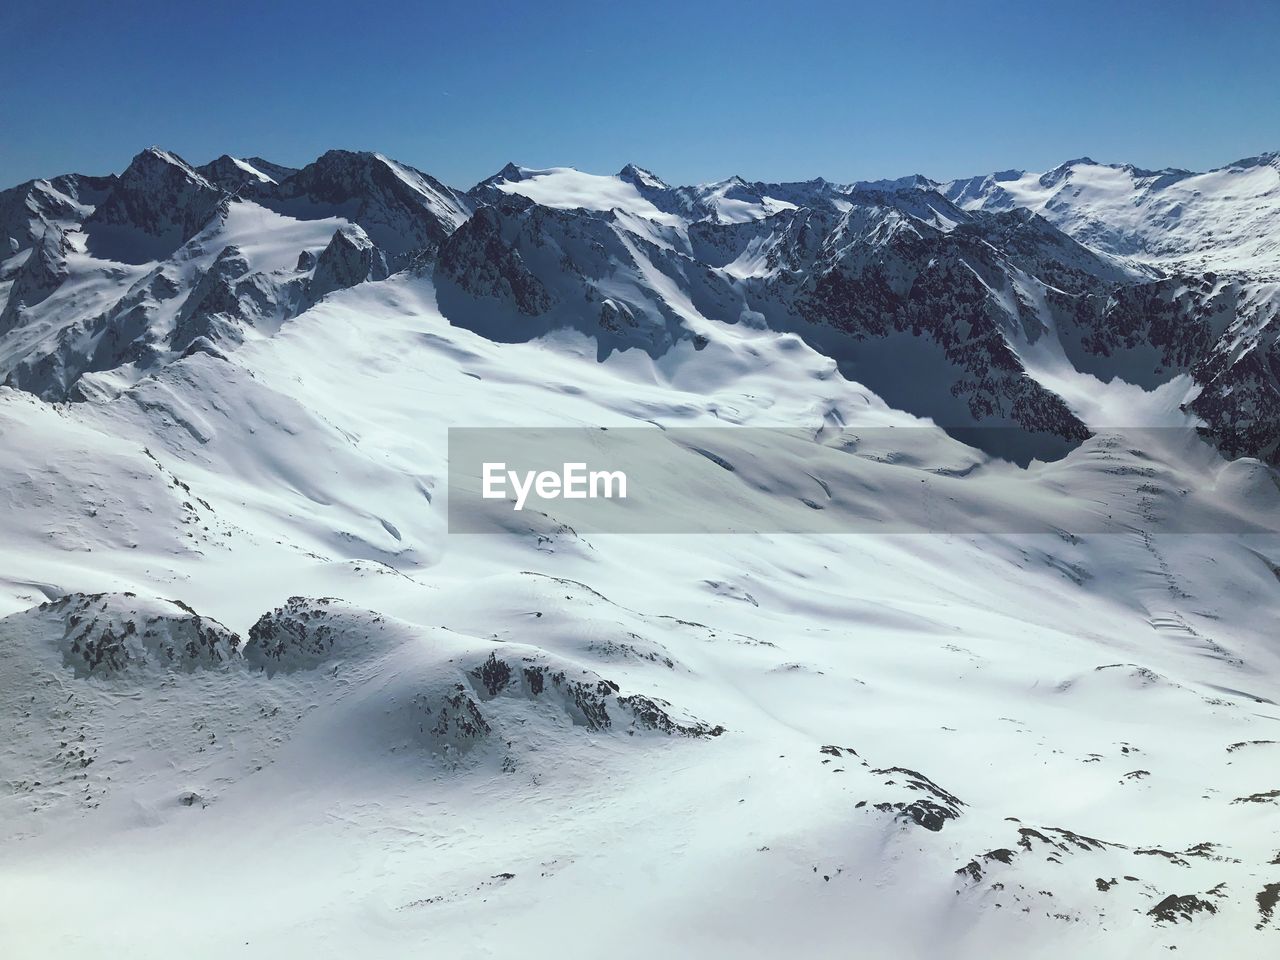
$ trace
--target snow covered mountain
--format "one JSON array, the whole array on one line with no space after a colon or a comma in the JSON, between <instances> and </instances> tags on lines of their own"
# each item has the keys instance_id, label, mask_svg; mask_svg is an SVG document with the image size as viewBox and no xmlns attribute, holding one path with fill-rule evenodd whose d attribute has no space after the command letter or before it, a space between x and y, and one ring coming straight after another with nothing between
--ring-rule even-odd
<instances>
[{"instance_id":1,"label":"snow covered mountain","mask_svg":"<svg viewBox=\"0 0 1280 960\"><path fill-rule=\"evenodd\" d=\"M1203 174L1174 168L1151 172L1130 165L1100 164L1088 158L1070 161L1042 174L1012 170L933 186L964 209L1001 210L1017 208L1031 209L1078 239L1101 250L1182 271L1246 272L1264 279L1280 279L1280 152L1240 160Z\"/></svg>"},{"instance_id":2,"label":"snow covered mountain","mask_svg":"<svg viewBox=\"0 0 1280 960\"><path fill-rule=\"evenodd\" d=\"M1099 164L1087 158L1068 162L1044 174L1010 171L933 186L966 210L1029 209L1095 249L1153 267L1176 278L1200 275L1214 283L1223 274L1243 285L1227 294L1242 300L1231 312L1229 330L1211 329L1217 340L1206 349L1198 344L1190 368L1203 391L1189 406L1218 432L1226 450L1233 454L1273 451L1280 414L1280 330L1275 319L1276 282L1280 280L1280 152L1240 160L1203 174L1177 169L1147 171L1129 165Z\"/></svg>"},{"instance_id":3,"label":"snow covered mountain","mask_svg":"<svg viewBox=\"0 0 1280 960\"><path fill-rule=\"evenodd\" d=\"M1046 175L1005 173L942 185L918 176L872 183L726 181L675 187L633 163L612 176L510 165L466 192L380 154L333 150L301 169L227 155L200 166L152 147L116 177L65 175L0 192L0 770L0 938L22 955L420 955L425 947L466 955L773 956L800 948L819 955L998 957L1270 955L1280 934L1280 828L1278 820L1280 550L1280 279L1275 260L1280 173L1272 156L1201 174L1070 163ZM455 427L716 428L717 442L637 496L759 515L759 534L668 537L581 531L555 510L529 511L475 536L449 532L448 431ZM1059 505L1066 520L1039 534L983 526L1028 504ZM887 532L840 535L869 516ZM806 447L834 457L813 473Z\"/></svg>"}]
</instances>

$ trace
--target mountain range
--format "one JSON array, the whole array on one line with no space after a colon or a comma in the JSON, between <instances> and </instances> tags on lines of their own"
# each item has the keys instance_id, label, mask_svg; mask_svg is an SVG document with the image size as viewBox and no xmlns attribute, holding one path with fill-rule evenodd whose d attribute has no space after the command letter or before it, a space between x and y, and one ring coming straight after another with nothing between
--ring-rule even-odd
<instances>
[{"instance_id":1,"label":"mountain range","mask_svg":"<svg viewBox=\"0 0 1280 960\"><path fill-rule=\"evenodd\" d=\"M432 277L449 320L501 341L529 340L556 329L575 329L596 340L600 357L635 348L657 358L682 341L703 342L689 310L719 322L794 331L891 404L949 427L1013 427L1031 452L1050 454L1086 436L1088 427L1052 383L1050 368L1152 388L1181 383L1180 408L1230 455L1280 456L1276 283L1280 275L1280 155L1251 158L1205 174L1073 161L1041 175L1010 171L943 184L919 177L853 184L748 182L739 177L695 187L672 187L633 164L611 177L509 166L465 193L379 154L332 151L300 170L225 156L199 168L154 147L142 152L119 177L68 175L22 184L0 195L0 233L9 244L0 327L0 371L5 383L51 400L114 395L155 368L193 349L230 350L247 336L268 335L331 292L404 270Z\"/></svg>"}]
</instances>

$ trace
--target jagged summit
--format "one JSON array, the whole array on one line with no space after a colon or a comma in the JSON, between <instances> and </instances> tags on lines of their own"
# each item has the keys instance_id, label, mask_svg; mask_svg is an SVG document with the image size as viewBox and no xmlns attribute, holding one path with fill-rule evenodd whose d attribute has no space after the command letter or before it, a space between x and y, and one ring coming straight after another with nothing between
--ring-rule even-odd
<instances>
[{"instance_id":1,"label":"jagged summit","mask_svg":"<svg viewBox=\"0 0 1280 960\"><path fill-rule=\"evenodd\" d=\"M894 192L904 190L936 190L940 184L920 174L915 174L899 178L868 181L859 181L851 185L849 189L872 190L886 192Z\"/></svg>"},{"instance_id":2,"label":"jagged summit","mask_svg":"<svg viewBox=\"0 0 1280 960\"><path fill-rule=\"evenodd\" d=\"M481 182L484 183L507 180L517 182L526 178L529 170L512 162L508 162L494 175Z\"/></svg>"},{"instance_id":3,"label":"jagged summit","mask_svg":"<svg viewBox=\"0 0 1280 960\"><path fill-rule=\"evenodd\" d=\"M199 177L194 167L176 153L153 144L139 152L131 161L125 172L121 175L121 179L128 179L131 174L136 177L140 171L154 170L160 167L167 166L179 168L191 176Z\"/></svg>"},{"instance_id":4,"label":"jagged summit","mask_svg":"<svg viewBox=\"0 0 1280 960\"><path fill-rule=\"evenodd\" d=\"M384 253L378 249L360 227L354 224L338 229L317 259L307 294L310 302L317 302L327 294L337 290L348 288L365 281L385 279L389 273Z\"/></svg>"},{"instance_id":5,"label":"jagged summit","mask_svg":"<svg viewBox=\"0 0 1280 960\"><path fill-rule=\"evenodd\" d=\"M1280 169L1280 151L1270 151L1256 156L1237 160L1227 165L1225 169L1240 169L1267 166Z\"/></svg>"},{"instance_id":6,"label":"jagged summit","mask_svg":"<svg viewBox=\"0 0 1280 960\"><path fill-rule=\"evenodd\" d=\"M0 192L0 259L22 251L36 243L53 227L65 228L80 224L104 198L119 178L114 174L102 177L73 174L64 174L52 178L30 180Z\"/></svg>"},{"instance_id":7,"label":"jagged summit","mask_svg":"<svg viewBox=\"0 0 1280 960\"><path fill-rule=\"evenodd\" d=\"M343 217L359 225L378 246L392 256L401 256L426 247L435 247L470 215L474 203L464 194L449 188L429 175L377 153L368 151L330 150L277 185L257 185L249 196L273 210L297 218Z\"/></svg>"},{"instance_id":8,"label":"jagged summit","mask_svg":"<svg viewBox=\"0 0 1280 960\"><path fill-rule=\"evenodd\" d=\"M195 169L212 183L229 192L236 192L247 184L266 184L277 183L276 179L247 161L224 154L209 163Z\"/></svg>"},{"instance_id":9,"label":"jagged summit","mask_svg":"<svg viewBox=\"0 0 1280 960\"><path fill-rule=\"evenodd\" d=\"M288 166L276 163L258 156L252 156L244 159L244 162L259 171L266 174L278 183L282 182L289 177L298 172L298 168Z\"/></svg>"},{"instance_id":10,"label":"jagged summit","mask_svg":"<svg viewBox=\"0 0 1280 960\"><path fill-rule=\"evenodd\" d=\"M1076 169L1080 167L1092 167L1101 166L1087 156L1067 161L1042 174L1038 180L1042 187L1051 187L1072 176Z\"/></svg>"},{"instance_id":11,"label":"jagged summit","mask_svg":"<svg viewBox=\"0 0 1280 960\"><path fill-rule=\"evenodd\" d=\"M95 208L84 224L90 251L104 258L131 263L142 263L168 254L197 233L213 215L223 192L178 155L157 147L151 147L137 154L113 186L104 201Z\"/></svg>"},{"instance_id":12,"label":"jagged summit","mask_svg":"<svg viewBox=\"0 0 1280 960\"><path fill-rule=\"evenodd\" d=\"M616 175L621 179L634 184L638 187L655 190L669 190L669 186L660 178L652 172L633 163L628 163Z\"/></svg>"},{"instance_id":13,"label":"jagged summit","mask_svg":"<svg viewBox=\"0 0 1280 960\"><path fill-rule=\"evenodd\" d=\"M467 191L467 195L482 203L493 202L505 195L503 184L521 183L539 171L523 167L513 162L508 162L500 170L477 183Z\"/></svg>"}]
</instances>

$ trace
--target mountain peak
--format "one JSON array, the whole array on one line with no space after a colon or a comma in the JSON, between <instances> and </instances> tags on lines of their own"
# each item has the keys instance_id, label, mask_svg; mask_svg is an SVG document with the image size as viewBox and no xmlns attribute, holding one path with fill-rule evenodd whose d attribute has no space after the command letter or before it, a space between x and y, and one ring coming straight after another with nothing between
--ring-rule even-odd
<instances>
[{"instance_id":1,"label":"mountain peak","mask_svg":"<svg viewBox=\"0 0 1280 960\"><path fill-rule=\"evenodd\" d=\"M317 258L313 275L308 291L308 299L314 303L329 293L355 285L369 279L384 279L389 273L384 254L358 225L350 224L336 230L329 243Z\"/></svg>"},{"instance_id":2,"label":"mountain peak","mask_svg":"<svg viewBox=\"0 0 1280 960\"><path fill-rule=\"evenodd\" d=\"M1226 169L1245 169L1255 167L1270 166L1280 171L1280 151L1271 151L1252 157L1237 160L1227 165Z\"/></svg>"},{"instance_id":3,"label":"mountain peak","mask_svg":"<svg viewBox=\"0 0 1280 960\"><path fill-rule=\"evenodd\" d=\"M183 165L187 165L184 160L176 154L157 145L150 145L142 150L134 157L134 161L143 158L157 159L162 161L175 163Z\"/></svg>"},{"instance_id":4,"label":"mountain peak","mask_svg":"<svg viewBox=\"0 0 1280 960\"><path fill-rule=\"evenodd\" d=\"M617 174L618 178L637 186L653 189L670 189L666 183L650 171L633 163L627 163Z\"/></svg>"},{"instance_id":5,"label":"mountain peak","mask_svg":"<svg viewBox=\"0 0 1280 960\"><path fill-rule=\"evenodd\" d=\"M298 172L297 168L279 164L256 155L244 158L244 161L257 170L266 174L279 183Z\"/></svg>"},{"instance_id":6,"label":"mountain peak","mask_svg":"<svg viewBox=\"0 0 1280 960\"><path fill-rule=\"evenodd\" d=\"M727 192L749 188L750 184L740 175L734 174L727 178L702 184L698 189L707 193Z\"/></svg>"},{"instance_id":7,"label":"mountain peak","mask_svg":"<svg viewBox=\"0 0 1280 960\"><path fill-rule=\"evenodd\" d=\"M522 181L528 177L528 170L512 162L508 162L495 174L485 180L484 183L507 182L518 182Z\"/></svg>"},{"instance_id":8,"label":"mountain peak","mask_svg":"<svg viewBox=\"0 0 1280 960\"><path fill-rule=\"evenodd\" d=\"M219 203L227 194L175 153L150 146L135 156L105 199L85 222L90 252L101 257L133 263L140 263L166 256L199 231L215 213Z\"/></svg>"},{"instance_id":9,"label":"mountain peak","mask_svg":"<svg viewBox=\"0 0 1280 960\"><path fill-rule=\"evenodd\" d=\"M224 153L213 161L194 169L211 182L229 192L235 192L247 184L273 184L277 182L275 178L246 161Z\"/></svg>"},{"instance_id":10,"label":"mountain peak","mask_svg":"<svg viewBox=\"0 0 1280 960\"><path fill-rule=\"evenodd\" d=\"M467 198L426 174L374 151L329 150L310 164L280 180L279 185L255 191L255 199L278 212L302 219L314 219L325 216L340 216L360 224L372 241L392 258L437 245L471 214L472 204Z\"/></svg>"},{"instance_id":11,"label":"mountain peak","mask_svg":"<svg viewBox=\"0 0 1280 960\"><path fill-rule=\"evenodd\" d=\"M174 152L153 145L144 149L135 156L120 177L121 183L158 176L172 176L174 170L182 176L206 187L213 187L194 167Z\"/></svg>"},{"instance_id":12,"label":"mountain peak","mask_svg":"<svg viewBox=\"0 0 1280 960\"><path fill-rule=\"evenodd\" d=\"M308 167L332 168L337 167L365 167L376 161L385 161L385 158L372 151L335 148L326 151L316 158Z\"/></svg>"},{"instance_id":13,"label":"mountain peak","mask_svg":"<svg viewBox=\"0 0 1280 960\"><path fill-rule=\"evenodd\" d=\"M900 191L923 190L936 190L940 184L925 176L917 173L899 178L857 182L851 185L851 189L883 193L894 193Z\"/></svg>"},{"instance_id":14,"label":"mountain peak","mask_svg":"<svg viewBox=\"0 0 1280 960\"><path fill-rule=\"evenodd\" d=\"M1069 176L1076 167L1085 166L1101 166L1089 156L1083 156L1062 163L1042 175L1039 179L1041 185L1047 187L1054 185Z\"/></svg>"}]
</instances>

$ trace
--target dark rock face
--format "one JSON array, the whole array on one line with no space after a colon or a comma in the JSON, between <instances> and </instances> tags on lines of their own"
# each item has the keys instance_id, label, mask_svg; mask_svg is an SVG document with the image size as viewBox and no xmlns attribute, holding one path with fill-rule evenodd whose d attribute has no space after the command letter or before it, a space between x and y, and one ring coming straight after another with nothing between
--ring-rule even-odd
<instances>
[{"instance_id":1,"label":"dark rock face","mask_svg":"<svg viewBox=\"0 0 1280 960\"><path fill-rule=\"evenodd\" d=\"M475 298L505 301L522 315L533 317L546 313L555 304L552 296L526 264L516 243L504 237L504 224L532 209L530 203L507 199L497 206L483 208L455 233L441 250L436 269L437 276L453 281L461 291Z\"/></svg>"},{"instance_id":2,"label":"dark rock face","mask_svg":"<svg viewBox=\"0 0 1280 960\"><path fill-rule=\"evenodd\" d=\"M528 179L526 171L509 161L501 170L472 187L467 194L478 208L485 206L498 204L513 195L501 189L498 184L507 183L517 183Z\"/></svg>"},{"instance_id":3,"label":"dark rock face","mask_svg":"<svg viewBox=\"0 0 1280 960\"><path fill-rule=\"evenodd\" d=\"M1256 926L1257 929L1261 929L1272 921L1276 906L1280 901L1280 882L1266 884L1257 894L1255 898L1259 912L1260 920Z\"/></svg>"},{"instance_id":4,"label":"dark rock face","mask_svg":"<svg viewBox=\"0 0 1280 960\"><path fill-rule=\"evenodd\" d=\"M618 684L583 671L584 678L573 677L562 667L527 657L515 667L492 652L485 661L467 673L478 697L484 702L503 696L536 700L549 698L560 704L574 725L596 732L619 728L629 734L644 731L654 731L669 736L700 737L716 737L726 732L722 726L714 726L695 720L681 721L672 716L671 704L637 694L621 695Z\"/></svg>"},{"instance_id":5,"label":"dark rock face","mask_svg":"<svg viewBox=\"0 0 1280 960\"><path fill-rule=\"evenodd\" d=\"M328 600L292 597L282 606L261 616L251 627L242 653L247 666L263 669L268 673L312 668L326 661L334 651L339 634L329 621Z\"/></svg>"},{"instance_id":6,"label":"dark rock face","mask_svg":"<svg viewBox=\"0 0 1280 960\"><path fill-rule=\"evenodd\" d=\"M1147 913L1158 921L1176 923L1180 920L1192 921L1196 914L1203 912L1216 915L1218 907L1213 902L1193 894L1177 895L1170 894L1150 909Z\"/></svg>"},{"instance_id":7,"label":"dark rock face","mask_svg":"<svg viewBox=\"0 0 1280 960\"><path fill-rule=\"evenodd\" d=\"M117 180L116 176L98 177L68 174L48 179L28 181L0 192L0 259L25 249L40 241L51 227L62 227L81 223L106 196Z\"/></svg>"},{"instance_id":8,"label":"dark rock face","mask_svg":"<svg viewBox=\"0 0 1280 960\"><path fill-rule=\"evenodd\" d=\"M257 176L243 163L225 154L207 164L194 168L204 178L219 188L229 193L236 193L246 186L264 183L263 179ZM265 171L259 171L273 180L270 174Z\"/></svg>"},{"instance_id":9,"label":"dark rock face","mask_svg":"<svg viewBox=\"0 0 1280 960\"><path fill-rule=\"evenodd\" d=\"M434 712L424 706L429 715L433 714L435 720L429 732L437 741L448 740L463 743L480 740L492 732L492 728L473 699L468 694L464 685L459 683L444 697Z\"/></svg>"},{"instance_id":10,"label":"dark rock face","mask_svg":"<svg viewBox=\"0 0 1280 960\"><path fill-rule=\"evenodd\" d=\"M66 256L72 248L63 231L58 226L49 226L43 235L31 248L27 258L14 276L8 298L0 315L0 335L15 327L21 322L21 313L26 308L40 303L62 284L68 275Z\"/></svg>"},{"instance_id":11,"label":"dark rock face","mask_svg":"<svg viewBox=\"0 0 1280 960\"><path fill-rule=\"evenodd\" d=\"M506 662L498 660L495 654L491 654L489 658L479 667L471 671L471 675L474 679L478 680L490 697L498 695L508 684L512 678L512 670ZM537 674L538 682L535 694L542 691L541 673Z\"/></svg>"},{"instance_id":12,"label":"dark rock face","mask_svg":"<svg viewBox=\"0 0 1280 960\"><path fill-rule=\"evenodd\" d=\"M842 349L831 343L831 334L819 334L826 349L849 359L859 380L869 380L864 366L856 363L857 343L895 336L901 350L942 357L943 364L932 366L951 381L936 385L947 395L926 403L893 396L895 391L869 383L890 396L885 398L950 426L986 425L1018 427L1079 443L1089 432L1063 401L1029 377L1008 342L1002 326L1006 320L971 266L975 251L955 248L959 238L941 235L921 237L895 231L875 260L860 254L843 255L804 282L797 304L801 318L826 325L854 342Z\"/></svg>"},{"instance_id":13,"label":"dark rock face","mask_svg":"<svg viewBox=\"0 0 1280 960\"><path fill-rule=\"evenodd\" d=\"M242 194L284 214L303 219L339 216L358 224L373 243L397 261L411 253L435 249L472 213L474 202L464 194L455 191L426 174L373 153L333 150L285 179L278 185L248 185Z\"/></svg>"},{"instance_id":14,"label":"dark rock face","mask_svg":"<svg viewBox=\"0 0 1280 960\"><path fill-rule=\"evenodd\" d=\"M194 168L202 176L211 183L229 193L235 194L250 188L268 188L273 184L278 184L298 173L298 169L274 163L259 157L240 159L224 154L210 162Z\"/></svg>"},{"instance_id":15,"label":"dark rock face","mask_svg":"<svg viewBox=\"0 0 1280 960\"><path fill-rule=\"evenodd\" d=\"M1059 330L1067 355L1080 369L1106 379L1117 376L1150 390L1177 374L1189 372L1211 349L1240 309L1241 285L1237 282L1219 282L1212 274L1199 277L1169 277L1070 296L1050 288L1045 297L1059 318Z\"/></svg>"},{"instance_id":16,"label":"dark rock face","mask_svg":"<svg viewBox=\"0 0 1280 960\"><path fill-rule=\"evenodd\" d=\"M151 319L159 304L171 299L181 290L162 268L157 268L136 283L124 296L102 313L64 327L52 349L31 354L15 364L6 377L7 384L36 394L47 400L84 400L82 377L87 373L115 369L126 363L149 364L157 359L156 347L145 339Z\"/></svg>"},{"instance_id":17,"label":"dark rock face","mask_svg":"<svg viewBox=\"0 0 1280 960\"><path fill-rule=\"evenodd\" d=\"M689 232L693 252L714 264L728 264L753 246L763 254L767 275L743 280L749 302L774 328L795 329L820 351L836 359L845 375L867 384L892 405L929 417L948 427L1013 427L1025 437L1041 436L1029 450L1036 455L1059 455L1089 433L1061 399L1028 376L1011 343L1012 337L1036 340L1045 332L1017 285L1042 274L1046 283L1095 288L1124 274L1040 220L1021 213L974 216L952 207L935 194L929 203L919 191L900 193L863 191L845 194L841 206L789 211L749 224L696 223ZM934 224L941 219L957 225L948 230ZM993 441L1003 436L997 429L986 436Z\"/></svg>"},{"instance_id":18,"label":"dark rock face","mask_svg":"<svg viewBox=\"0 0 1280 960\"><path fill-rule=\"evenodd\" d=\"M235 288L235 280L249 271L249 266L237 247L230 246L223 249L212 265L201 277L181 307L171 338L171 344L174 349L183 350L200 335L216 338L214 329L217 317L240 318L244 316Z\"/></svg>"},{"instance_id":19,"label":"dark rock face","mask_svg":"<svg viewBox=\"0 0 1280 960\"><path fill-rule=\"evenodd\" d=\"M1280 308L1243 315L1235 321L1209 353L1194 368L1193 377L1204 386L1199 394L1188 407L1206 422L1205 432L1222 451L1230 457L1253 456L1280 467Z\"/></svg>"},{"instance_id":20,"label":"dark rock face","mask_svg":"<svg viewBox=\"0 0 1280 960\"><path fill-rule=\"evenodd\" d=\"M929 800L916 800L904 808L903 813L915 823L931 831L937 832L942 829L947 820L953 819L958 815L950 808Z\"/></svg>"},{"instance_id":21,"label":"dark rock face","mask_svg":"<svg viewBox=\"0 0 1280 960\"><path fill-rule=\"evenodd\" d=\"M899 801L885 801L874 804L873 808L883 813L894 813L897 818L903 819L932 832L940 832L948 822L960 818L965 803L919 772L903 767L872 769L873 774L881 777L886 786L903 787L912 792L925 794L915 799ZM974 867L981 877L981 871L975 862ZM961 872L966 872L968 868L962 868Z\"/></svg>"},{"instance_id":22,"label":"dark rock face","mask_svg":"<svg viewBox=\"0 0 1280 960\"><path fill-rule=\"evenodd\" d=\"M502 342L523 342L557 329L575 329L596 341L599 360L616 351L637 348L656 358L695 336L684 318L660 292L669 277L716 317L741 307L741 297L707 267L670 248L628 231L616 213L542 207L523 197L501 194L493 205L482 208L443 245L433 274L441 308L452 322Z\"/></svg>"},{"instance_id":23,"label":"dark rock face","mask_svg":"<svg viewBox=\"0 0 1280 960\"><path fill-rule=\"evenodd\" d=\"M305 303L303 295L306 284L303 278L284 278L254 270L237 246L228 246L223 249L207 270L202 273L179 310L169 341L170 348L177 351L186 351L195 340L203 338L211 344L233 347L243 341L246 329L253 326L272 327L298 311Z\"/></svg>"},{"instance_id":24,"label":"dark rock face","mask_svg":"<svg viewBox=\"0 0 1280 960\"><path fill-rule=\"evenodd\" d=\"M149 148L135 157L105 199L85 222L89 251L98 256L130 263L141 263L167 256L202 229L216 213L225 194L176 155L156 148Z\"/></svg>"},{"instance_id":25,"label":"dark rock face","mask_svg":"<svg viewBox=\"0 0 1280 960\"><path fill-rule=\"evenodd\" d=\"M153 602L144 606L135 604L132 594L72 594L37 607L40 614L61 621L64 630L59 642L65 664L81 675L109 676L154 667L187 671L224 666L238 658L241 638L213 619L202 617L183 604L171 601Z\"/></svg>"},{"instance_id":26,"label":"dark rock face","mask_svg":"<svg viewBox=\"0 0 1280 960\"><path fill-rule=\"evenodd\" d=\"M385 279L389 274L385 256L358 227L348 227L335 232L329 243L317 258L312 279L308 287L308 301L315 303L328 293L353 286L364 281Z\"/></svg>"},{"instance_id":27,"label":"dark rock face","mask_svg":"<svg viewBox=\"0 0 1280 960\"><path fill-rule=\"evenodd\" d=\"M669 186L653 173L633 163L628 163L619 171L618 178L635 186L642 194L646 191L653 191L657 192L669 190Z\"/></svg>"},{"instance_id":28,"label":"dark rock face","mask_svg":"<svg viewBox=\"0 0 1280 960\"><path fill-rule=\"evenodd\" d=\"M258 156L253 156L244 159L249 165L268 176L279 183L299 172L297 168L286 166L270 161Z\"/></svg>"},{"instance_id":29,"label":"dark rock face","mask_svg":"<svg viewBox=\"0 0 1280 960\"><path fill-rule=\"evenodd\" d=\"M673 719L669 713L671 704L663 700L634 694L617 698L618 704L633 716L633 726L638 728L657 731L670 736L674 735L690 737L717 737L727 732L722 725L711 725L699 721L682 723Z\"/></svg>"}]
</instances>

